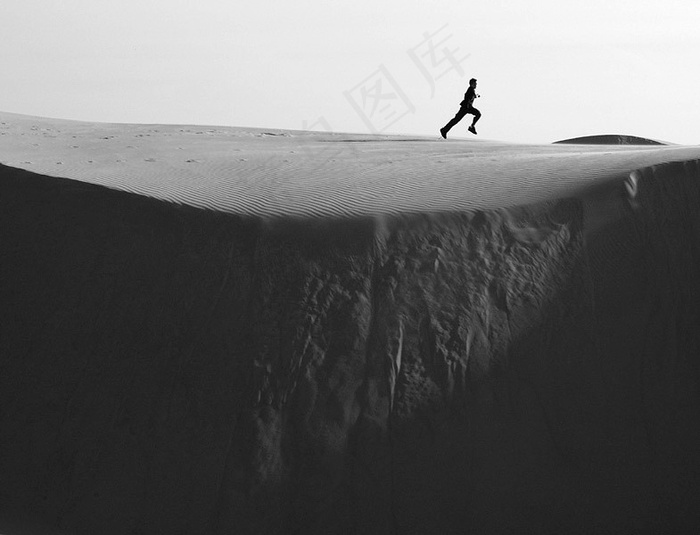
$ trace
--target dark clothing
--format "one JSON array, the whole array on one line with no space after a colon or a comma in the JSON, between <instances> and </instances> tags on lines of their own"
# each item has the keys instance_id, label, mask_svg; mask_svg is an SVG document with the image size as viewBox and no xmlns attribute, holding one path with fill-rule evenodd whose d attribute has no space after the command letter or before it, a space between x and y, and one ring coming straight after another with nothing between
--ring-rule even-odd
<instances>
[{"instance_id":1,"label":"dark clothing","mask_svg":"<svg viewBox=\"0 0 700 535\"><path fill-rule=\"evenodd\" d=\"M465 94L464 99L460 104L462 106L472 107L474 101L476 97L475 89L470 86Z\"/></svg>"},{"instance_id":2,"label":"dark clothing","mask_svg":"<svg viewBox=\"0 0 700 535\"><path fill-rule=\"evenodd\" d=\"M467 100L467 95L469 95L469 91L468 91L464 101L462 103L460 108L457 113L454 117L442 130L446 133L462 119L465 115L470 114L474 115L472 126L475 125L481 116L480 111L469 104L466 104ZM470 89L474 95L474 91ZM472 101L475 99L472 97Z\"/></svg>"},{"instance_id":3,"label":"dark clothing","mask_svg":"<svg viewBox=\"0 0 700 535\"><path fill-rule=\"evenodd\" d=\"M475 91L476 80L472 79L466 92L463 100L460 104L460 108L454 117L444 127L440 129L440 133L443 138L447 139L447 134L465 115L470 114L474 115L469 131L476 135L475 125L481 116L481 112L477 109L473 107L473 102L478 96Z\"/></svg>"},{"instance_id":4,"label":"dark clothing","mask_svg":"<svg viewBox=\"0 0 700 535\"><path fill-rule=\"evenodd\" d=\"M474 126L480 118L481 114L479 110L473 107L473 102L477 97L475 90L470 81L470 85L465 93L463 101L460 104L460 108L457 113L440 131L443 138L446 138L447 134L465 115L470 114L474 116L470 130L473 133L477 133L473 130Z\"/></svg>"}]
</instances>

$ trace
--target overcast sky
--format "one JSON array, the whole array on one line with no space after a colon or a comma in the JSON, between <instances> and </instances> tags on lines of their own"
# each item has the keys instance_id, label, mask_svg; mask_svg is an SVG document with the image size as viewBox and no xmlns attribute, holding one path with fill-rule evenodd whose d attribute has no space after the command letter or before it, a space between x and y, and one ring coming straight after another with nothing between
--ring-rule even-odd
<instances>
[{"instance_id":1,"label":"overcast sky","mask_svg":"<svg viewBox=\"0 0 700 535\"><path fill-rule=\"evenodd\" d=\"M700 106L696 97L700 80L700 2L693 0L213 0L1 0L0 9L2 36L0 110L68 119L114 122L165 123L434 135L454 114L472 76L477 78L480 98L474 103L484 114L479 125L480 138L519 142L542 142L595 133L624 133L689 144L700 144ZM450 134L467 136L468 118Z\"/></svg>"}]
</instances>

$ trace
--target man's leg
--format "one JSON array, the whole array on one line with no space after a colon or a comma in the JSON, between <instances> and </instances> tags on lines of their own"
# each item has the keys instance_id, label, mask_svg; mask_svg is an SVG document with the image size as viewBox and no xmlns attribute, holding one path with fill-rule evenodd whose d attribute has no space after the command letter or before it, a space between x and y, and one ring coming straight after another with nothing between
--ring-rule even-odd
<instances>
[{"instance_id":1,"label":"man's leg","mask_svg":"<svg viewBox=\"0 0 700 535\"><path fill-rule=\"evenodd\" d=\"M452 127L454 127L467 113L467 107L461 107L457 113L454 118L449 121L440 131L443 137L446 137L446 135Z\"/></svg>"},{"instance_id":2,"label":"man's leg","mask_svg":"<svg viewBox=\"0 0 700 535\"><path fill-rule=\"evenodd\" d=\"M475 125L480 118L481 114L479 110L475 108L470 108L468 112L474 115L471 126L467 129L471 132L476 135L477 133L476 128L475 130Z\"/></svg>"},{"instance_id":3,"label":"man's leg","mask_svg":"<svg viewBox=\"0 0 700 535\"><path fill-rule=\"evenodd\" d=\"M481 113L478 109L474 108L470 108L472 109L468 112L474 115L472 123L473 127L478 121L481 117Z\"/></svg>"}]
</instances>

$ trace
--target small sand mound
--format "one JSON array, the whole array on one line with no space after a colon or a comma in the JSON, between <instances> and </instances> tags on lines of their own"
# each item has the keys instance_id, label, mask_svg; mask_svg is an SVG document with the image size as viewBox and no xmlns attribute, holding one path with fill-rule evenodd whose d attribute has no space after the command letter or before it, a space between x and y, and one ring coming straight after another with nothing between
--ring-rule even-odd
<instances>
[{"instance_id":1,"label":"small sand mound","mask_svg":"<svg viewBox=\"0 0 700 535\"><path fill-rule=\"evenodd\" d=\"M599 135L584 136L562 140L554 142L556 144L581 144L604 145L670 145L670 143L637 136L616 134L605 134Z\"/></svg>"}]
</instances>

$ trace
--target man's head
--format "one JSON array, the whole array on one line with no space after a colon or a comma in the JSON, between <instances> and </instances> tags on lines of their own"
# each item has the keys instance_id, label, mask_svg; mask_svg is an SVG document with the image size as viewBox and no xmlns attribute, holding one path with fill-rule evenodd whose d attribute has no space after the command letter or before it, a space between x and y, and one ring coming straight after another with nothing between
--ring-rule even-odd
<instances>
[{"instance_id":1,"label":"man's head","mask_svg":"<svg viewBox=\"0 0 700 535\"><path fill-rule=\"evenodd\" d=\"M477 80L475 78L471 78L473 79L470 79L469 83L471 87L476 87L477 83Z\"/></svg>"}]
</instances>

